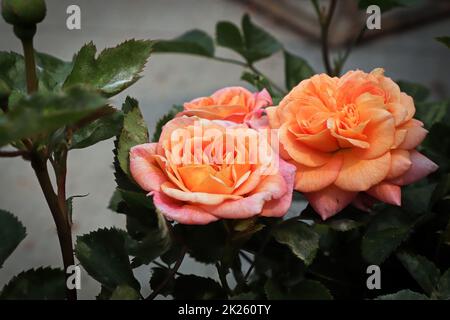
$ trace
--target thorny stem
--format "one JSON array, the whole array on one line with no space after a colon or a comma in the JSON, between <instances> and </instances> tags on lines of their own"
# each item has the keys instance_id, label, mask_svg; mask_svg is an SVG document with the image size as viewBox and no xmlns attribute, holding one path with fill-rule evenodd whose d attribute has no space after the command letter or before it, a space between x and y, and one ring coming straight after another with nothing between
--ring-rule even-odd
<instances>
[{"instance_id":1,"label":"thorny stem","mask_svg":"<svg viewBox=\"0 0 450 320\"><path fill-rule=\"evenodd\" d=\"M327 15L324 15L320 8L317 0L312 0L313 5L318 17L321 29L322 56L325 68L328 75L332 76L334 75L334 71L331 66L330 60L328 39L329 31L330 24L336 7L337 1L335 0L331 0Z\"/></svg>"},{"instance_id":2,"label":"thorny stem","mask_svg":"<svg viewBox=\"0 0 450 320\"><path fill-rule=\"evenodd\" d=\"M66 169L60 172L56 172L58 188L58 196L55 192L49 176L47 165L47 156L35 150L31 139L24 139L23 142L31 154L31 164L34 170L54 220L62 254L64 269L66 277L66 282L69 275L66 272L68 267L74 265L74 259L72 242L71 225L67 214L65 200L65 185ZM36 74L36 69L32 37L26 39L21 39L23 47L25 63L27 84L27 90L29 94L38 91L38 82ZM66 296L68 300L77 300L77 295L76 289L70 289L66 288ZM63 162L63 168L67 167Z\"/></svg>"},{"instance_id":3,"label":"thorny stem","mask_svg":"<svg viewBox=\"0 0 450 320\"><path fill-rule=\"evenodd\" d=\"M185 246L184 246L181 251L180 255L176 262L176 263L173 268L169 271L169 273L162 283L145 299L147 300L151 300L155 299L162 289L166 288L165 287L168 283L175 275L180 267L184 259L185 255L187 251L187 247Z\"/></svg>"},{"instance_id":4,"label":"thorny stem","mask_svg":"<svg viewBox=\"0 0 450 320\"><path fill-rule=\"evenodd\" d=\"M62 254L64 269L65 271L70 266L75 265L74 261L71 230L70 224L67 215L63 212L66 212L60 206L57 195L54 192L52 184L50 180L46 162L47 161L43 159L36 153L32 153L31 163L37 177L45 198L53 217L57 230L58 237ZM67 288L66 291L67 298L70 300L76 300L77 296L76 290Z\"/></svg>"}]
</instances>

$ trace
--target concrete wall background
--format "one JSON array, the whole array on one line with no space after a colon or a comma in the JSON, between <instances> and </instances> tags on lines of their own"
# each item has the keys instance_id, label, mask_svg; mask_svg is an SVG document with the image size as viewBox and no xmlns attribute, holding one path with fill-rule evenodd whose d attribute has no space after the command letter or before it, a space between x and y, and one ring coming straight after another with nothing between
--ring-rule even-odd
<instances>
[{"instance_id":1,"label":"concrete wall background","mask_svg":"<svg viewBox=\"0 0 450 320\"><path fill-rule=\"evenodd\" d=\"M37 50L50 53L67 60L86 42L93 40L99 50L109 46L113 46L129 38L153 39L174 37L190 29L197 28L213 34L216 21L229 20L239 23L241 15L249 10L237 2L222 0L133 0L86 1L47 0L48 12L46 20L38 28L38 34L35 41ZM232 85L246 85L239 80L242 68L235 66L184 55L154 55L150 60L141 80L123 94L114 98L115 105L119 106L128 94L140 100L145 118L151 128L170 106L208 94L221 87ZM0 159L0 208L13 212L26 225L28 236L0 270L0 286L23 270L44 265L59 266L61 262L56 233L50 214L29 164L19 159ZM346 66L346 70L357 68L368 71L381 65L393 79L403 79L421 83L438 89L435 96L448 96L450 87L450 67L449 50L434 41L434 37L447 34L450 29L450 21L447 20L373 42L355 50ZM74 200L75 235L87 233L101 227L118 226L123 228L124 218L108 210L107 205L115 186L112 173L112 141L105 141L91 148L71 152L69 160L68 195L89 193L88 197ZM273 22L254 13L252 19L270 31L291 51L306 58L318 72L323 71L320 50L317 46L280 27ZM260 68L281 84L283 80L283 61L281 53L260 63ZM0 20L0 50L21 51L19 41L13 36L11 26ZM70 31L65 28L66 8L71 4L77 4L81 7L82 27L81 31ZM99 291L99 285L83 273L80 298L93 298ZM183 264L182 271L187 273L198 272L215 277L215 269L189 261ZM136 269L136 275L144 284L148 283L149 266ZM224 49L218 49L221 56L237 58L234 54Z\"/></svg>"}]
</instances>

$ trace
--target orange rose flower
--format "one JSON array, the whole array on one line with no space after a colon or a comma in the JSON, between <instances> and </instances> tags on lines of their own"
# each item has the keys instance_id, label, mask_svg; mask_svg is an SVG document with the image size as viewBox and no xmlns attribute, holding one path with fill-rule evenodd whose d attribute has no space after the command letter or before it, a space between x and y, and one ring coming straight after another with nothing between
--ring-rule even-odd
<instances>
[{"instance_id":1,"label":"orange rose flower","mask_svg":"<svg viewBox=\"0 0 450 320\"><path fill-rule=\"evenodd\" d=\"M263 110L262 108L273 104L270 94L264 88L261 92L252 93L248 90L242 87L227 87L214 92L211 96L198 98L184 104L184 111L179 113L178 116L197 116L201 118L212 120L225 120L237 123L248 123L252 128L252 120L259 119Z\"/></svg>"},{"instance_id":2,"label":"orange rose flower","mask_svg":"<svg viewBox=\"0 0 450 320\"><path fill-rule=\"evenodd\" d=\"M417 181L437 169L437 165L415 150L425 137L428 131L423 128L423 123L413 118L415 111L413 99L399 89L397 84L385 76L383 69L376 69L369 73L358 71L351 71L339 78L322 74L303 81L290 92L280 103L278 107L271 107L266 109L271 128L279 128L282 156L297 167L295 182L295 189L304 193L313 208L325 219L331 217L352 202L360 207L365 207L363 200L368 196L395 205L401 205L401 186Z\"/></svg>"},{"instance_id":3,"label":"orange rose flower","mask_svg":"<svg viewBox=\"0 0 450 320\"><path fill-rule=\"evenodd\" d=\"M155 206L169 219L185 224L206 224L222 218L231 219L241 219L258 215L282 217L290 207L296 167L281 160L267 142L267 137L261 133L246 126L224 121L200 119L196 117L179 117L170 121L164 126L159 142L135 146L130 151L130 170L135 181L152 196Z\"/></svg>"}]
</instances>

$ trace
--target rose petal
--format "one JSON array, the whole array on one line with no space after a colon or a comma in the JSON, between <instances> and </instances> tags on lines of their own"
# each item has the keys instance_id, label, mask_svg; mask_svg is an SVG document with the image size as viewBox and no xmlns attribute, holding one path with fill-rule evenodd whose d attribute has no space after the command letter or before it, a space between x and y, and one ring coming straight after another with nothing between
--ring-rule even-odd
<instances>
[{"instance_id":1,"label":"rose petal","mask_svg":"<svg viewBox=\"0 0 450 320\"><path fill-rule=\"evenodd\" d=\"M416 148L425 138L428 133L428 131L423 127L423 123L415 119L412 119L399 128L406 130L406 134L404 139L402 143L397 148L409 150Z\"/></svg>"},{"instance_id":2,"label":"rose petal","mask_svg":"<svg viewBox=\"0 0 450 320\"><path fill-rule=\"evenodd\" d=\"M404 174L411 166L409 151L405 150L396 149L391 151L391 164L390 169L386 177L386 179L393 179L399 177L399 176Z\"/></svg>"},{"instance_id":3,"label":"rose petal","mask_svg":"<svg viewBox=\"0 0 450 320\"><path fill-rule=\"evenodd\" d=\"M280 127L281 125L280 120L277 113L278 107L269 107L265 109L269 122L270 127L275 129Z\"/></svg>"},{"instance_id":4,"label":"rose petal","mask_svg":"<svg viewBox=\"0 0 450 320\"><path fill-rule=\"evenodd\" d=\"M160 191L160 185L168 180L165 174L161 170L157 164L151 157L156 154L157 143L148 143L135 146L130 149L130 171L133 178L139 185L139 186L146 191Z\"/></svg>"},{"instance_id":5,"label":"rose petal","mask_svg":"<svg viewBox=\"0 0 450 320\"><path fill-rule=\"evenodd\" d=\"M280 198L288 192L288 190L286 182L281 174L266 176L257 187L248 196L238 200L228 200L216 205L203 205L202 208L218 217L223 218L233 219L240 218L238 219L247 218L259 214L262 212L264 204L268 201Z\"/></svg>"},{"instance_id":6,"label":"rose petal","mask_svg":"<svg viewBox=\"0 0 450 320\"><path fill-rule=\"evenodd\" d=\"M287 192L280 198L271 200L265 203L261 215L269 217L280 217L286 214L290 207L292 202L292 197L294 180L295 176L296 167L280 159L280 172L287 185Z\"/></svg>"},{"instance_id":7,"label":"rose petal","mask_svg":"<svg viewBox=\"0 0 450 320\"><path fill-rule=\"evenodd\" d=\"M381 182L368 190L366 192L373 197L383 202L394 205L401 206L401 188L397 185L385 182Z\"/></svg>"},{"instance_id":8,"label":"rose petal","mask_svg":"<svg viewBox=\"0 0 450 320\"><path fill-rule=\"evenodd\" d=\"M280 141L284 148L291 158L297 162L306 166L313 167L317 167L321 166L325 164L329 161L332 156L331 154L322 152L315 150L296 140L295 136L288 130L287 124L284 124L280 129Z\"/></svg>"},{"instance_id":9,"label":"rose petal","mask_svg":"<svg viewBox=\"0 0 450 320\"><path fill-rule=\"evenodd\" d=\"M360 110L361 123L369 119L369 121L365 128L363 133L367 136L367 140L370 144L370 148L355 150L359 158L364 159L374 159L379 157L386 153L390 149L394 142L395 132L395 126L393 117L388 111L381 109L372 108L365 110Z\"/></svg>"},{"instance_id":10,"label":"rose petal","mask_svg":"<svg viewBox=\"0 0 450 320\"><path fill-rule=\"evenodd\" d=\"M173 184L169 182L166 182L161 185L161 189L164 194L170 197L180 201L209 205L216 205L221 203L228 199L238 200L243 197L229 194L214 194L202 192L188 192L180 190Z\"/></svg>"},{"instance_id":11,"label":"rose petal","mask_svg":"<svg viewBox=\"0 0 450 320\"><path fill-rule=\"evenodd\" d=\"M160 192L153 192L153 200L155 207L161 211L169 220L174 220L180 223L185 224L189 224L202 225L210 223L218 220L218 218L202 209L197 206L190 205L173 199L167 196Z\"/></svg>"},{"instance_id":12,"label":"rose petal","mask_svg":"<svg viewBox=\"0 0 450 320\"><path fill-rule=\"evenodd\" d=\"M317 213L325 220L331 217L346 207L356 196L358 192L351 192L340 189L334 185L332 185L320 191L309 193L305 193L305 196L308 200L310 204Z\"/></svg>"},{"instance_id":13,"label":"rose petal","mask_svg":"<svg viewBox=\"0 0 450 320\"><path fill-rule=\"evenodd\" d=\"M389 171L391 162L391 157L390 152L387 152L379 158L368 160L361 159L354 154L350 152L344 154L344 161L340 172L335 182L336 186L344 190L351 191L365 191L382 181L385 178Z\"/></svg>"},{"instance_id":14,"label":"rose petal","mask_svg":"<svg viewBox=\"0 0 450 320\"><path fill-rule=\"evenodd\" d=\"M342 166L343 161L343 157L341 153L337 153L330 159L331 160L322 167L312 168L297 164L297 171L295 179L295 189L301 192L312 192L317 191L326 187L332 184L336 179Z\"/></svg>"},{"instance_id":15,"label":"rose petal","mask_svg":"<svg viewBox=\"0 0 450 320\"><path fill-rule=\"evenodd\" d=\"M401 186L410 184L420 180L438 169L438 166L432 161L420 153L413 149L410 153L410 157L411 165L410 169L406 171L403 175L395 179L388 181Z\"/></svg>"},{"instance_id":16,"label":"rose petal","mask_svg":"<svg viewBox=\"0 0 450 320\"><path fill-rule=\"evenodd\" d=\"M265 89L264 89L259 92L254 94L255 98L255 104L254 109L258 109L263 107L270 106L273 104L272 98L269 92Z\"/></svg>"}]
</instances>

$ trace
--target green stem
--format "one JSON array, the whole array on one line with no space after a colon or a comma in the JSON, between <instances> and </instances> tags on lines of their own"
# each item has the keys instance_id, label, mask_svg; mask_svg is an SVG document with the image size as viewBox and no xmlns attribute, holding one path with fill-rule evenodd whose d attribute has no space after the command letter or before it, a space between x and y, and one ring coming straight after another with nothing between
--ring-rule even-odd
<instances>
[{"instance_id":1,"label":"green stem","mask_svg":"<svg viewBox=\"0 0 450 320\"><path fill-rule=\"evenodd\" d=\"M185 255L188 249L184 246L181 251L181 253L176 263L173 268L169 271L169 273L162 283L145 299L147 300L151 300L155 299L162 289L166 288L165 287L168 283L175 275L180 267L184 259Z\"/></svg>"},{"instance_id":2,"label":"green stem","mask_svg":"<svg viewBox=\"0 0 450 320\"><path fill-rule=\"evenodd\" d=\"M56 227L63 260L64 270L66 278L66 284L69 276L66 272L69 266L75 265L74 259L71 229L71 225L66 212L65 195L65 180L66 174L65 170L57 175L58 189L58 196L54 190L49 175L47 167L47 157L34 150L32 141L28 139L24 139L23 141L27 148L31 153L31 164L34 170L54 220ZM33 36L27 37L20 37L23 47L25 63L25 67L28 93L31 94L38 90L38 82L36 73L35 56L33 45ZM66 285L66 294L67 300L77 300L77 295L76 289L68 289ZM59 186L64 179L64 190ZM59 196L60 192L64 195L64 201L61 200L63 196ZM62 180L61 175L65 176Z\"/></svg>"},{"instance_id":3,"label":"green stem","mask_svg":"<svg viewBox=\"0 0 450 320\"><path fill-rule=\"evenodd\" d=\"M218 272L219 278L222 285L222 286L229 296L230 294L231 296L231 290L228 284L228 282L226 278L227 273L225 268L223 267L221 263L217 262L219 263L216 263L216 268Z\"/></svg>"},{"instance_id":4,"label":"green stem","mask_svg":"<svg viewBox=\"0 0 450 320\"><path fill-rule=\"evenodd\" d=\"M28 152L24 150L6 151L1 151L0 149L0 157L12 157L25 156L29 153Z\"/></svg>"},{"instance_id":5,"label":"green stem","mask_svg":"<svg viewBox=\"0 0 450 320\"><path fill-rule=\"evenodd\" d=\"M336 64L334 69L334 73L336 76L340 76L343 67L345 63L353 49L362 39L367 29L365 23L363 27L360 31L357 36L347 48L344 55Z\"/></svg>"},{"instance_id":6,"label":"green stem","mask_svg":"<svg viewBox=\"0 0 450 320\"><path fill-rule=\"evenodd\" d=\"M249 68L254 72L267 80L272 87L276 90L282 95L286 94L286 92L274 82L258 69L252 65L248 65Z\"/></svg>"},{"instance_id":7,"label":"green stem","mask_svg":"<svg viewBox=\"0 0 450 320\"><path fill-rule=\"evenodd\" d=\"M49 175L46 162L45 160L41 158L39 154L33 153L31 159L31 163L37 177L45 198L53 217L57 229L57 233L61 249L64 267L65 272L69 266L75 265L73 253L71 229L70 224L63 210L60 206L57 195L55 194ZM77 300L77 294L76 289L70 289L66 288L66 295L68 300ZM65 273L67 281L68 275Z\"/></svg>"},{"instance_id":8,"label":"green stem","mask_svg":"<svg viewBox=\"0 0 450 320\"><path fill-rule=\"evenodd\" d=\"M321 31L322 56L325 68L328 75L333 76L333 70L331 66L330 59L328 38L329 34L329 29L334 12L336 7L337 1L335 0L331 0L328 12L325 16L319 8L318 0L312 0L313 5L319 20Z\"/></svg>"},{"instance_id":9,"label":"green stem","mask_svg":"<svg viewBox=\"0 0 450 320\"><path fill-rule=\"evenodd\" d=\"M29 94L33 93L33 92L37 91L38 87L38 82L36 73L35 58L33 44L33 38L21 39L24 53L25 65L27 84L27 89Z\"/></svg>"},{"instance_id":10,"label":"green stem","mask_svg":"<svg viewBox=\"0 0 450 320\"><path fill-rule=\"evenodd\" d=\"M220 57L215 56L213 57L207 57L213 60L232 64L238 65L249 69L258 75L266 79L270 85L282 95L286 94L285 90L284 90L268 77L255 67L251 64L238 60Z\"/></svg>"}]
</instances>

